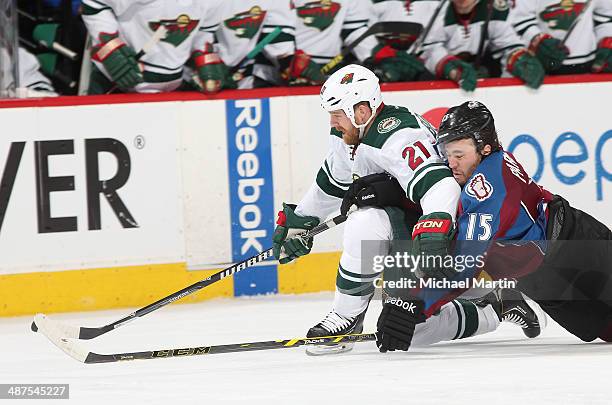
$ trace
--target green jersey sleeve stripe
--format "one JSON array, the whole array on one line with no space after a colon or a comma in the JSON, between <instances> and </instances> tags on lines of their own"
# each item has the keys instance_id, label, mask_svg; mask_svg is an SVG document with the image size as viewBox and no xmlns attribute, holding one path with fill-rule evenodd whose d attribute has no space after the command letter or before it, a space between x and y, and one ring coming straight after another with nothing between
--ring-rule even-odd
<instances>
[{"instance_id":1,"label":"green jersey sleeve stripe","mask_svg":"<svg viewBox=\"0 0 612 405\"><path fill-rule=\"evenodd\" d=\"M331 183L325 171L321 168L318 173L316 178L316 182L319 187L325 194L342 199L344 197L345 191Z\"/></svg>"},{"instance_id":2,"label":"green jersey sleeve stripe","mask_svg":"<svg viewBox=\"0 0 612 405\"><path fill-rule=\"evenodd\" d=\"M332 182L337 186L340 188L344 189L348 189L348 187L352 184L350 183L345 183L341 182L334 178L326 160L324 163L324 169L330 180Z\"/></svg>"},{"instance_id":3,"label":"green jersey sleeve stripe","mask_svg":"<svg viewBox=\"0 0 612 405\"><path fill-rule=\"evenodd\" d=\"M450 175L450 171L447 166L442 163L432 163L427 165L416 171L412 179L407 186L407 196L413 201L417 203L420 198L420 196L418 200L413 200L414 191L415 187L424 179L427 174L433 171L437 171L446 172ZM436 183L432 183L432 185Z\"/></svg>"},{"instance_id":4,"label":"green jersey sleeve stripe","mask_svg":"<svg viewBox=\"0 0 612 405\"><path fill-rule=\"evenodd\" d=\"M95 8L83 3L82 6L82 11L83 15L89 16L90 15L95 15L105 10L111 10L111 8L106 6L101 8Z\"/></svg>"},{"instance_id":5,"label":"green jersey sleeve stripe","mask_svg":"<svg viewBox=\"0 0 612 405\"><path fill-rule=\"evenodd\" d=\"M419 203L424 194L434 185L439 181L443 179L448 177L452 178L452 174L448 168L439 168L430 172L424 177L414 185L412 192L411 200L415 202L415 203Z\"/></svg>"}]
</instances>

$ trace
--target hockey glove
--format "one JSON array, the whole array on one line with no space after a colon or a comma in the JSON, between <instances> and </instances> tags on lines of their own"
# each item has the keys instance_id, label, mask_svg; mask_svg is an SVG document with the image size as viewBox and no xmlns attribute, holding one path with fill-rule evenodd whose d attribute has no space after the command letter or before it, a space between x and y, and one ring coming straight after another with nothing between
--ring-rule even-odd
<instances>
[{"instance_id":1,"label":"hockey glove","mask_svg":"<svg viewBox=\"0 0 612 405\"><path fill-rule=\"evenodd\" d=\"M544 68L538 59L529 54L526 50L520 49L511 54L508 60L508 71L525 82L527 86L535 89L539 88L543 81L545 74Z\"/></svg>"},{"instance_id":2,"label":"hockey glove","mask_svg":"<svg viewBox=\"0 0 612 405\"><path fill-rule=\"evenodd\" d=\"M280 59L279 61L281 68L281 77L290 85L320 85L325 81L325 77L321 72L321 68L322 66L312 61L311 57L302 50L296 50L294 55Z\"/></svg>"},{"instance_id":3,"label":"hockey glove","mask_svg":"<svg viewBox=\"0 0 612 405\"><path fill-rule=\"evenodd\" d=\"M282 264L286 264L299 257L310 253L313 243L313 238L307 238L305 239L294 236L307 230L311 230L319 224L319 219L312 216L308 216L302 217L295 214L296 205L283 203L283 210L278 212L277 226L275 229L273 237L273 253L276 259Z\"/></svg>"},{"instance_id":4,"label":"hockey glove","mask_svg":"<svg viewBox=\"0 0 612 405\"><path fill-rule=\"evenodd\" d=\"M537 57L547 72L552 72L558 69L561 65L563 61L569 54L569 49L563 45L561 41L546 34L539 34L534 37L529 46L529 51Z\"/></svg>"},{"instance_id":5,"label":"hockey glove","mask_svg":"<svg viewBox=\"0 0 612 405\"><path fill-rule=\"evenodd\" d=\"M598 45L595 58L592 67L592 71L596 73L612 73L612 37L606 37L601 40Z\"/></svg>"},{"instance_id":6,"label":"hockey glove","mask_svg":"<svg viewBox=\"0 0 612 405\"><path fill-rule=\"evenodd\" d=\"M343 216L347 214L352 205L356 205L359 208L367 206L381 207L390 206L401 206L402 201L407 196L395 178L385 173L381 174L373 174L358 178L350 186L344 196L341 206L340 211Z\"/></svg>"},{"instance_id":7,"label":"hockey glove","mask_svg":"<svg viewBox=\"0 0 612 405\"><path fill-rule=\"evenodd\" d=\"M463 61L455 57L452 57L442 62L440 77L454 81L465 91L474 91L477 84L477 72L471 64Z\"/></svg>"},{"instance_id":8,"label":"hockey glove","mask_svg":"<svg viewBox=\"0 0 612 405\"><path fill-rule=\"evenodd\" d=\"M413 229L412 236L412 253L413 257L421 256L419 266L415 272L416 276L420 278L450 279L457 273L453 267L446 267L446 257L450 255L450 245L454 235L454 229L450 214L443 212L434 212L420 217Z\"/></svg>"},{"instance_id":9,"label":"hockey glove","mask_svg":"<svg viewBox=\"0 0 612 405\"><path fill-rule=\"evenodd\" d=\"M96 61L101 62L111 79L122 91L127 91L133 88L138 84L143 82L143 77L134 50L120 39L117 32L111 34L101 33L99 37L100 43L92 48L92 58Z\"/></svg>"},{"instance_id":10,"label":"hockey glove","mask_svg":"<svg viewBox=\"0 0 612 405\"><path fill-rule=\"evenodd\" d=\"M197 71L198 77L202 83L202 92L210 94L216 93L223 89L234 89L237 87L230 75L229 69L214 50L211 44L207 43L202 51L195 51L192 55L192 61Z\"/></svg>"},{"instance_id":11,"label":"hockey glove","mask_svg":"<svg viewBox=\"0 0 612 405\"><path fill-rule=\"evenodd\" d=\"M407 351L410 347L416 325L425 321L424 308L424 304L423 300L417 297L401 298L387 297L383 304L383 308L377 322L376 343L381 353L398 350Z\"/></svg>"},{"instance_id":12,"label":"hockey glove","mask_svg":"<svg viewBox=\"0 0 612 405\"><path fill-rule=\"evenodd\" d=\"M379 44L373 51L372 61L375 66L375 73L380 77L383 82L389 82L410 81L415 80L418 75L426 70L423 61L417 57L401 50L397 50L388 45Z\"/></svg>"}]
</instances>

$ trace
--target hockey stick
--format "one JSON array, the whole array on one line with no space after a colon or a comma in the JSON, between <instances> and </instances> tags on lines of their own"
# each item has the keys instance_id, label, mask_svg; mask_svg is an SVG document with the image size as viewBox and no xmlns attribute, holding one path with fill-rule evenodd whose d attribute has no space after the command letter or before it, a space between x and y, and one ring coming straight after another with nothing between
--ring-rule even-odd
<instances>
[{"instance_id":1,"label":"hockey stick","mask_svg":"<svg viewBox=\"0 0 612 405\"><path fill-rule=\"evenodd\" d=\"M101 327L81 327L63 324L54 321L54 329L58 330L62 337L88 340L99 336L117 328L135 319L143 316L184 297L194 293L214 283L252 266L266 259L273 257L273 249L271 248L231 266L212 275L205 279L188 286L138 310L119 320ZM339 215L325 222L320 224L311 230L294 236L303 240L314 236L338 225L346 221L348 215L356 209L354 205L347 215ZM35 333L38 329L36 320L31 323L31 328ZM47 318L47 323L53 322Z\"/></svg>"},{"instance_id":2,"label":"hockey stick","mask_svg":"<svg viewBox=\"0 0 612 405\"><path fill-rule=\"evenodd\" d=\"M212 354L243 352L300 347L306 345L331 345L341 343L352 343L373 341L377 339L374 333L351 334L311 338L300 338L232 344L165 349L159 350L124 353L102 354L91 352L80 346L78 341L70 340L61 336L61 331L45 316L39 313L36 317L36 321L40 328L40 332L44 335L55 345L68 355L78 361L86 364L107 363L135 360L144 360L175 357L198 356Z\"/></svg>"},{"instance_id":3,"label":"hockey stick","mask_svg":"<svg viewBox=\"0 0 612 405\"><path fill-rule=\"evenodd\" d=\"M140 61L140 60L145 54L149 53L154 46L162 39L166 37L167 33L167 28L161 23L149 40L144 44L142 48L135 56L136 61ZM110 94L114 92L118 87L116 83L111 88L106 94Z\"/></svg>"},{"instance_id":4,"label":"hockey stick","mask_svg":"<svg viewBox=\"0 0 612 405\"><path fill-rule=\"evenodd\" d=\"M334 57L326 64L320 70L322 74L328 74L333 69L358 45L366 38L372 35L383 32L396 33L414 34L415 32L420 33L423 27L418 23L408 22L381 21L372 25L361 35L349 45L342 49L341 53Z\"/></svg>"},{"instance_id":5,"label":"hockey stick","mask_svg":"<svg viewBox=\"0 0 612 405\"><path fill-rule=\"evenodd\" d=\"M565 44L578 22L579 22L586 12L591 3L591 0L587 0L579 16L577 16L570 26L568 30L563 38L561 42L561 45L565 45Z\"/></svg>"},{"instance_id":6,"label":"hockey stick","mask_svg":"<svg viewBox=\"0 0 612 405\"><path fill-rule=\"evenodd\" d=\"M411 46L408 51L409 54L416 55L421 52L421 48L425 40L432 28L438 15L446 2L446 0L441 0L438 6L434 12L425 29L416 41Z\"/></svg>"},{"instance_id":7,"label":"hockey stick","mask_svg":"<svg viewBox=\"0 0 612 405\"><path fill-rule=\"evenodd\" d=\"M492 14L493 10L493 0L489 0L487 4L487 13L481 31L480 39L479 40L479 44L474 65L476 73L480 67L484 49L484 44L488 36L488 28Z\"/></svg>"}]
</instances>

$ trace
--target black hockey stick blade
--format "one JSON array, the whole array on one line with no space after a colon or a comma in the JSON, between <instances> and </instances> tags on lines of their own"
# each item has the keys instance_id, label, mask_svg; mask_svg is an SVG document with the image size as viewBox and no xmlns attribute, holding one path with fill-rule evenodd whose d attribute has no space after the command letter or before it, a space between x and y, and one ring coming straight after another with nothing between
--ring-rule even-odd
<instances>
[{"instance_id":1,"label":"black hockey stick blade","mask_svg":"<svg viewBox=\"0 0 612 405\"><path fill-rule=\"evenodd\" d=\"M350 52L366 38L372 35L384 33L409 34L419 36L422 30L422 25L418 23L398 21L381 21L372 25L361 35L350 44L343 49L340 54L335 57L321 68L321 73L326 74L336 67Z\"/></svg>"},{"instance_id":2,"label":"black hockey stick blade","mask_svg":"<svg viewBox=\"0 0 612 405\"><path fill-rule=\"evenodd\" d=\"M60 336L66 338L87 340L95 338L119 327L135 319L143 316L167 305L184 297L194 293L205 287L243 270L252 267L258 263L273 257L273 250L271 248L247 259L232 265L206 278L169 295L130 314L125 317L114 322L100 327L82 327L74 326L52 321L45 317L49 323L53 323L54 328ZM346 221L348 215L357 209L354 205L347 215L339 215L318 225L311 230L294 236L303 239L315 236ZM37 322L37 316L31 326L32 331L37 332L40 327Z\"/></svg>"},{"instance_id":3,"label":"black hockey stick blade","mask_svg":"<svg viewBox=\"0 0 612 405\"><path fill-rule=\"evenodd\" d=\"M91 352L81 347L78 341L62 337L55 324L49 321L46 316L39 314L36 319L40 332L44 335L55 345L65 353L76 360L86 364L107 363L136 360L146 360L175 357L199 356L204 355L278 349L293 348L308 345L333 345L343 343L353 343L375 341L376 337L374 333L351 334L312 338L299 338L269 341L252 342L232 344L167 349L124 353L102 354Z\"/></svg>"}]
</instances>

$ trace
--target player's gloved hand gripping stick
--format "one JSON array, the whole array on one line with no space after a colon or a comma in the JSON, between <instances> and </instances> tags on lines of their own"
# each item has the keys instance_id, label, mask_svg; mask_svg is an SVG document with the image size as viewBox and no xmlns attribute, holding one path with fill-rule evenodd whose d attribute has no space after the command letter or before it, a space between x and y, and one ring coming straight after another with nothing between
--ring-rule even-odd
<instances>
[{"instance_id":1,"label":"player's gloved hand gripping stick","mask_svg":"<svg viewBox=\"0 0 612 405\"><path fill-rule=\"evenodd\" d=\"M63 324L51 321L43 315L39 314L36 316L40 319L45 318L47 323L53 323L53 329L61 338L84 339L91 339L106 333L119 327L135 319L143 316L184 297L192 294L214 283L250 267L262 261L273 257L273 247L258 254L233 265L212 275L205 279L188 286L138 310L119 320L101 327L82 327ZM302 240L312 239L312 237L346 221L347 217L352 211L348 211L347 215L339 215L320 224L309 230L293 236ZM33 331L39 331L35 321L30 325Z\"/></svg>"}]
</instances>

